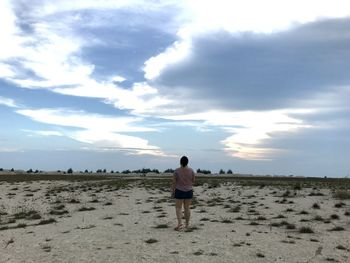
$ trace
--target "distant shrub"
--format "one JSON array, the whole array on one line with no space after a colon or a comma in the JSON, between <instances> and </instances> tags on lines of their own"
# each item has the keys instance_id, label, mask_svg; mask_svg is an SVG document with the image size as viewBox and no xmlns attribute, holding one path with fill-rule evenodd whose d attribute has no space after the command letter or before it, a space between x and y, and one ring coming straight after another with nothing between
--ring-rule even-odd
<instances>
[{"instance_id":1,"label":"distant shrub","mask_svg":"<svg viewBox=\"0 0 350 263\"><path fill-rule=\"evenodd\" d=\"M232 170L230 168L227 172L227 174L233 174Z\"/></svg>"},{"instance_id":2,"label":"distant shrub","mask_svg":"<svg viewBox=\"0 0 350 263\"><path fill-rule=\"evenodd\" d=\"M225 174L225 171L222 169L220 169L219 174Z\"/></svg>"},{"instance_id":3,"label":"distant shrub","mask_svg":"<svg viewBox=\"0 0 350 263\"><path fill-rule=\"evenodd\" d=\"M126 170L122 171L122 174L130 174L131 173L130 170Z\"/></svg>"},{"instance_id":4,"label":"distant shrub","mask_svg":"<svg viewBox=\"0 0 350 263\"><path fill-rule=\"evenodd\" d=\"M70 167L67 171L68 174L72 174L73 173L73 169L71 168Z\"/></svg>"},{"instance_id":5,"label":"distant shrub","mask_svg":"<svg viewBox=\"0 0 350 263\"><path fill-rule=\"evenodd\" d=\"M312 206L313 209L320 209L320 205L318 203L314 203Z\"/></svg>"},{"instance_id":6,"label":"distant shrub","mask_svg":"<svg viewBox=\"0 0 350 263\"><path fill-rule=\"evenodd\" d=\"M295 184L293 188L294 188L295 191L300 190L302 190L302 184L300 183L296 183L298 184Z\"/></svg>"},{"instance_id":7,"label":"distant shrub","mask_svg":"<svg viewBox=\"0 0 350 263\"><path fill-rule=\"evenodd\" d=\"M334 198L341 199L350 199L350 191L344 190L340 190L336 191L333 195Z\"/></svg>"},{"instance_id":8,"label":"distant shrub","mask_svg":"<svg viewBox=\"0 0 350 263\"><path fill-rule=\"evenodd\" d=\"M197 173L207 174L211 174L211 171L209 170L202 170L198 168L197 171Z\"/></svg>"},{"instance_id":9,"label":"distant shrub","mask_svg":"<svg viewBox=\"0 0 350 263\"><path fill-rule=\"evenodd\" d=\"M302 226L299 230L299 233L313 233L315 232L311 229L313 228L303 226L303 228Z\"/></svg>"},{"instance_id":10,"label":"distant shrub","mask_svg":"<svg viewBox=\"0 0 350 263\"><path fill-rule=\"evenodd\" d=\"M34 170L31 169L27 170L27 173L33 173L33 171Z\"/></svg>"},{"instance_id":11,"label":"distant shrub","mask_svg":"<svg viewBox=\"0 0 350 263\"><path fill-rule=\"evenodd\" d=\"M163 172L166 173L174 173L174 170L170 168L168 169L167 169Z\"/></svg>"}]
</instances>

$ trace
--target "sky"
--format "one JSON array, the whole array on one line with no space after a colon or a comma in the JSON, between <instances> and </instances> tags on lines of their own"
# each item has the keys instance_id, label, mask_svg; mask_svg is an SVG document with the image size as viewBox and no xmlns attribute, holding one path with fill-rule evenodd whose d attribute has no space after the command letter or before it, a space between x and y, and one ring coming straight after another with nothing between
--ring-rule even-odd
<instances>
[{"instance_id":1,"label":"sky","mask_svg":"<svg viewBox=\"0 0 350 263\"><path fill-rule=\"evenodd\" d=\"M350 174L350 3L346 0L265 0L227 1L183 0L59 0L1 0L0 5L1 28L0 41L0 167L4 168L52 170L84 170L109 169L121 171L126 169L155 168L161 170L178 167L180 157L185 155L189 157L191 167L216 171L222 169L244 174L344 177Z\"/></svg>"}]
</instances>

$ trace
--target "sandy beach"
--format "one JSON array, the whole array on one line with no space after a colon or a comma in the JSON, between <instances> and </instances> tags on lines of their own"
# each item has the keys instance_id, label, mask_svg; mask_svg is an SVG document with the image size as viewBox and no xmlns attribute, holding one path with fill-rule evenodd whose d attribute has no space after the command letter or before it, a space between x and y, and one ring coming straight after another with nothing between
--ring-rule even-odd
<instances>
[{"instance_id":1,"label":"sandy beach","mask_svg":"<svg viewBox=\"0 0 350 263\"><path fill-rule=\"evenodd\" d=\"M141 179L129 180L119 179L100 181L46 181L0 182L0 262L350 262L350 203L348 199L340 199L333 196L337 190L330 187L321 186L253 184L247 185L233 181L209 181L196 185L194 189L195 197L192 207L191 227L187 230L173 231L176 224L174 200L170 198L170 179Z\"/></svg>"}]
</instances>

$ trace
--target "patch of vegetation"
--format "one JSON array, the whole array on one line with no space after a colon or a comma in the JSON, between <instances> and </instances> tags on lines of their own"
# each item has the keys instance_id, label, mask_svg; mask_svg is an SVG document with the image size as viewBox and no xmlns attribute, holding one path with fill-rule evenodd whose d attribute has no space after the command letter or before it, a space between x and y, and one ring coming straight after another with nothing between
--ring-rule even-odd
<instances>
[{"instance_id":1,"label":"patch of vegetation","mask_svg":"<svg viewBox=\"0 0 350 263\"><path fill-rule=\"evenodd\" d=\"M346 229L340 226L336 226L329 230L330 231L343 231Z\"/></svg>"},{"instance_id":2,"label":"patch of vegetation","mask_svg":"<svg viewBox=\"0 0 350 263\"><path fill-rule=\"evenodd\" d=\"M350 199L350 191L348 190L339 190L333 193L333 197L337 199L341 199L343 200Z\"/></svg>"},{"instance_id":3,"label":"patch of vegetation","mask_svg":"<svg viewBox=\"0 0 350 263\"><path fill-rule=\"evenodd\" d=\"M221 221L219 222L224 223L233 223L233 220L231 218L221 217Z\"/></svg>"},{"instance_id":4,"label":"patch of vegetation","mask_svg":"<svg viewBox=\"0 0 350 263\"><path fill-rule=\"evenodd\" d=\"M320 205L318 203L314 203L312 206L313 209L320 209Z\"/></svg>"},{"instance_id":5,"label":"patch of vegetation","mask_svg":"<svg viewBox=\"0 0 350 263\"><path fill-rule=\"evenodd\" d=\"M197 256L201 255L205 252L203 250L199 250L193 253L193 254Z\"/></svg>"},{"instance_id":6,"label":"patch of vegetation","mask_svg":"<svg viewBox=\"0 0 350 263\"><path fill-rule=\"evenodd\" d=\"M145 242L149 244L156 243L159 241L153 238L151 238L145 241Z\"/></svg>"},{"instance_id":7,"label":"patch of vegetation","mask_svg":"<svg viewBox=\"0 0 350 263\"><path fill-rule=\"evenodd\" d=\"M52 218L48 218L50 219L44 219L39 222L38 225L44 225L58 222L54 219Z\"/></svg>"},{"instance_id":8,"label":"patch of vegetation","mask_svg":"<svg viewBox=\"0 0 350 263\"><path fill-rule=\"evenodd\" d=\"M162 229L170 227L166 224L158 224L158 225L153 228L159 229Z\"/></svg>"},{"instance_id":9,"label":"patch of vegetation","mask_svg":"<svg viewBox=\"0 0 350 263\"><path fill-rule=\"evenodd\" d=\"M88 207L82 206L84 207L79 208L78 211L91 211L96 209L93 207Z\"/></svg>"},{"instance_id":10,"label":"patch of vegetation","mask_svg":"<svg viewBox=\"0 0 350 263\"><path fill-rule=\"evenodd\" d=\"M302 210L302 211L298 213L301 215L306 215L310 213L304 210Z\"/></svg>"},{"instance_id":11,"label":"patch of vegetation","mask_svg":"<svg viewBox=\"0 0 350 263\"><path fill-rule=\"evenodd\" d=\"M331 214L333 215L330 215L330 219L334 220L338 220L339 219L339 215L335 214Z\"/></svg>"},{"instance_id":12,"label":"patch of vegetation","mask_svg":"<svg viewBox=\"0 0 350 263\"><path fill-rule=\"evenodd\" d=\"M314 233L313 229L311 227L305 226L303 226L299 228L299 233Z\"/></svg>"}]
</instances>

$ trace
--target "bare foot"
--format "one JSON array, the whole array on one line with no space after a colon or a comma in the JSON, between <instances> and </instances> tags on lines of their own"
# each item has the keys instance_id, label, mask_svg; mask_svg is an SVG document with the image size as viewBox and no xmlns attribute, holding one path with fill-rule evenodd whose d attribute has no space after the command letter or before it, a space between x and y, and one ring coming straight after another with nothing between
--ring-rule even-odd
<instances>
[{"instance_id":1,"label":"bare foot","mask_svg":"<svg viewBox=\"0 0 350 263\"><path fill-rule=\"evenodd\" d=\"M174 229L175 231L179 231L180 230L184 227L182 226L184 225L181 224L177 225Z\"/></svg>"}]
</instances>

